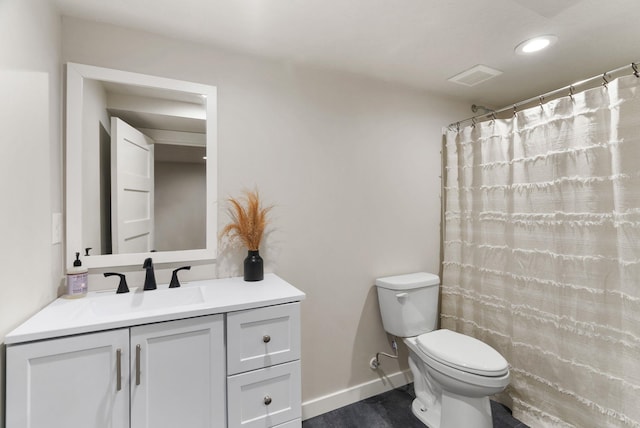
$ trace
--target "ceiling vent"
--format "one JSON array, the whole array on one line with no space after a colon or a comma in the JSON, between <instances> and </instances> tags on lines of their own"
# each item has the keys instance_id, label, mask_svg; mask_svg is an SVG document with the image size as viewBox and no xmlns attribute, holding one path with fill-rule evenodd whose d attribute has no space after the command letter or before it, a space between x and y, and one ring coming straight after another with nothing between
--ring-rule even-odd
<instances>
[{"instance_id":1,"label":"ceiling vent","mask_svg":"<svg viewBox=\"0 0 640 428\"><path fill-rule=\"evenodd\" d=\"M449 81L466 86L474 86L499 75L503 73L502 72L484 65L477 65L452 77L447 80Z\"/></svg>"}]
</instances>

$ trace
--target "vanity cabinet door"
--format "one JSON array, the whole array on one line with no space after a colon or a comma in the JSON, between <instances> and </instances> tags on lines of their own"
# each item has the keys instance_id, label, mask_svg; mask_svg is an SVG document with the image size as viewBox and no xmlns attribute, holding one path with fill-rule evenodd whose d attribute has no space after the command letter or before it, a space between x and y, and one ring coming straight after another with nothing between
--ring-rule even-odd
<instances>
[{"instance_id":1,"label":"vanity cabinet door","mask_svg":"<svg viewBox=\"0 0 640 428\"><path fill-rule=\"evenodd\" d=\"M131 328L131 427L136 428L174 428L179 427L202 428L207 427L224 428L226 421L226 409L224 323L222 314L146 325Z\"/></svg>"},{"instance_id":2,"label":"vanity cabinet door","mask_svg":"<svg viewBox=\"0 0 640 428\"><path fill-rule=\"evenodd\" d=\"M72 427L129 428L129 407L128 362L129 334L127 329L109 331L7 346L7 361L6 428L63 428Z\"/></svg>"}]
</instances>

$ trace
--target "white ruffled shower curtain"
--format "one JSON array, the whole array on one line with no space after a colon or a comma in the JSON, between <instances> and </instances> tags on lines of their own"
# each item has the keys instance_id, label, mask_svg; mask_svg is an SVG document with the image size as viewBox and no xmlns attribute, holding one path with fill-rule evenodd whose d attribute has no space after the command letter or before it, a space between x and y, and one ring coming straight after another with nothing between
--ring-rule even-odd
<instances>
[{"instance_id":1,"label":"white ruffled shower curtain","mask_svg":"<svg viewBox=\"0 0 640 428\"><path fill-rule=\"evenodd\" d=\"M511 119L482 122L459 130L447 130L444 155L446 160L444 255L442 289L442 326L476 337L496 348L510 362L512 377L509 388L497 398L512 408L515 416L532 427L640 427L640 79L630 76L619 78L603 86L518 112Z\"/></svg>"}]
</instances>

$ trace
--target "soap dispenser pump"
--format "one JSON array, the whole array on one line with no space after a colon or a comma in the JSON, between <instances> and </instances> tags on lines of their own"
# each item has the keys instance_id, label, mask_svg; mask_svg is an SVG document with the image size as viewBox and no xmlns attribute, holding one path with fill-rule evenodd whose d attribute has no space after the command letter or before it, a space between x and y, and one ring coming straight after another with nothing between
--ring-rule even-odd
<instances>
[{"instance_id":1,"label":"soap dispenser pump","mask_svg":"<svg viewBox=\"0 0 640 428\"><path fill-rule=\"evenodd\" d=\"M65 297L72 298L83 297L87 294L88 288L88 269L82 266L82 264L79 258L80 252L75 252L76 259L73 263L73 267L67 270L67 292Z\"/></svg>"}]
</instances>

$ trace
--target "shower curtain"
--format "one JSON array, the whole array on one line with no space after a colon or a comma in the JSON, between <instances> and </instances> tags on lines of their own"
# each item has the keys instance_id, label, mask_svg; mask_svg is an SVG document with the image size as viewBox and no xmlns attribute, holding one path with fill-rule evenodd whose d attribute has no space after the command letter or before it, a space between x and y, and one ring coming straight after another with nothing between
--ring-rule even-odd
<instances>
[{"instance_id":1,"label":"shower curtain","mask_svg":"<svg viewBox=\"0 0 640 428\"><path fill-rule=\"evenodd\" d=\"M444 257L442 287L441 326L473 336L495 347L510 363L512 378L509 386L497 399L512 408L516 418L533 427L640 427L640 79L628 75L605 85L518 112L510 119L483 122L457 130L445 130Z\"/></svg>"}]
</instances>

